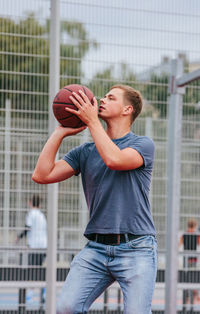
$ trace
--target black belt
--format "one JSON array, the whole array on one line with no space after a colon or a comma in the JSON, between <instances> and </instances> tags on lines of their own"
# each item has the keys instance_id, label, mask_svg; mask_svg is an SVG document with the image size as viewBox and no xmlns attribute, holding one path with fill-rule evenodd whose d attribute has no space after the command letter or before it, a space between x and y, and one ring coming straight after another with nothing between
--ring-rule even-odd
<instances>
[{"instance_id":1,"label":"black belt","mask_svg":"<svg viewBox=\"0 0 200 314\"><path fill-rule=\"evenodd\" d=\"M127 233L129 234L87 234L86 236L89 240L96 241L94 242L110 245L116 245L121 243L125 243L132 240L136 239L143 236L144 235L137 235L131 234Z\"/></svg>"}]
</instances>

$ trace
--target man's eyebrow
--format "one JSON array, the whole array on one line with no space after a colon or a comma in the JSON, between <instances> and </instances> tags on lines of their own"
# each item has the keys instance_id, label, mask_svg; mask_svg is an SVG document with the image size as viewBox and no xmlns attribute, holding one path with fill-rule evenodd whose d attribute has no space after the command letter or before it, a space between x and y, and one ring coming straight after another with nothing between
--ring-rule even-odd
<instances>
[{"instance_id":1,"label":"man's eyebrow","mask_svg":"<svg viewBox=\"0 0 200 314\"><path fill-rule=\"evenodd\" d=\"M115 97L115 95L111 93L107 94L103 97L111 97L109 96Z\"/></svg>"}]
</instances>

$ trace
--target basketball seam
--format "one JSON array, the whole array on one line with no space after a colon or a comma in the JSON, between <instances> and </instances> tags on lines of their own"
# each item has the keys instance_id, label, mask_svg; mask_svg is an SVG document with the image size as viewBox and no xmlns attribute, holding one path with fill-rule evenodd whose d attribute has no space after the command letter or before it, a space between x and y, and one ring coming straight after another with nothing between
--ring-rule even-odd
<instances>
[{"instance_id":1,"label":"basketball seam","mask_svg":"<svg viewBox=\"0 0 200 314\"><path fill-rule=\"evenodd\" d=\"M83 122L85 126L85 124L81 119L80 121L77 125L76 127L81 127L82 125Z\"/></svg>"},{"instance_id":2,"label":"basketball seam","mask_svg":"<svg viewBox=\"0 0 200 314\"><path fill-rule=\"evenodd\" d=\"M65 89L71 92L73 92L73 91L65 87L62 89Z\"/></svg>"},{"instance_id":3,"label":"basketball seam","mask_svg":"<svg viewBox=\"0 0 200 314\"><path fill-rule=\"evenodd\" d=\"M86 91L83 85L82 87L85 94L86 95L87 95Z\"/></svg>"},{"instance_id":4,"label":"basketball seam","mask_svg":"<svg viewBox=\"0 0 200 314\"><path fill-rule=\"evenodd\" d=\"M76 116L73 114L64 118L59 118L59 120L66 120L66 119ZM78 119L79 119L77 116L75 117Z\"/></svg>"},{"instance_id":5,"label":"basketball seam","mask_svg":"<svg viewBox=\"0 0 200 314\"><path fill-rule=\"evenodd\" d=\"M55 102L54 100L53 104L58 104L71 105L75 105L73 103L59 102Z\"/></svg>"}]
</instances>

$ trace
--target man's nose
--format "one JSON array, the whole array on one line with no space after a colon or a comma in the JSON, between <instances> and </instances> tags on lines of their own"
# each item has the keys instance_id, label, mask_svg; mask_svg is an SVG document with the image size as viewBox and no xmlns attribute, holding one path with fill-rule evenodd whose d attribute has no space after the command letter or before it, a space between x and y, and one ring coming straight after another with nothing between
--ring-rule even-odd
<instances>
[{"instance_id":1,"label":"man's nose","mask_svg":"<svg viewBox=\"0 0 200 314\"><path fill-rule=\"evenodd\" d=\"M101 98L100 100L100 104L104 104L105 102L104 98Z\"/></svg>"}]
</instances>

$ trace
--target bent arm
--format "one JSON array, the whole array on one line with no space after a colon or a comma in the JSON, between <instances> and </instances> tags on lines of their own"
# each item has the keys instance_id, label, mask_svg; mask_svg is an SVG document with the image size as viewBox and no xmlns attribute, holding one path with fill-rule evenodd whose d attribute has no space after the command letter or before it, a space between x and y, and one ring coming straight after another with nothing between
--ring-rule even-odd
<instances>
[{"instance_id":1,"label":"bent arm","mask_svg":"<svg viewBox=\"0 0 200 314\"><path fill-rule=\"evenodd\" d=\"M60 160L56 162L55 162L53 167L49 172L44 175L44 173L40 173L38 170L34 171L32 178L36 183L42 184L46 184L60 182L65 180L71 177L76 173L74 169L65 161L64 160Z\"/></svg>"},{"instance_id":2,"label":"bent arm","mask_svg":"<svg viewBox=\"0 0 200 314\"><path fill-rule=\"evenodd\" d=\"M130 170L135 169L141 167L144 163L143 157L138 153L138 151L132 148L128 148L121 150L118 147L110 138L104 129L98 117L98 105L96 100L94 97L94 104L92 105L87 96L79 90L80 95L73 93L74 97L70 97L70 98L78 109L79 110L74 110L70 108L66 108L66 110L78 116L88 127L90 131L92 137L95 143L96 147L106 166L113 170Z\"/></svg>"},{"instance_id":3,"label":"bent arm","mask_svg":"<svg viewBox=\"0 0 200 314\"><path fill-rule=\"evenodd\" d=\"M92 136L95 143L98 151L107 166L108 167L113 170L128 170L135 169L141 167L144 163L143 157L138 153L138 151L132 148L126 148L122 150L120 150L118 146L112 141L105 131L99 120L98 119L95 123L88 125L91 135Z\"/></svg>"},{"instance_id":4,"label":"bent arm","mask_svg":"<svg viewBox=\"0 0 200 314\"><path fill-rule=\"evenodd\" d=\"M40 155L38 160L34 171L32 177L33 181L40 184L45 184L59 182L69 178L76 173L74 169L64 160L55 161L56 155L63 139L66 136L73 135L85 129L84 127L77 129L64 128L59 125L52 134L45 145Z\"/></svg>"}]
</instances>

